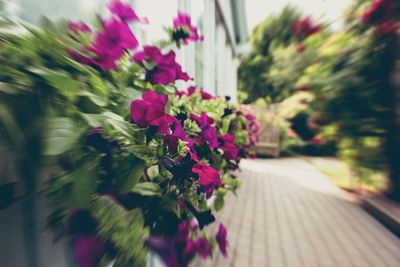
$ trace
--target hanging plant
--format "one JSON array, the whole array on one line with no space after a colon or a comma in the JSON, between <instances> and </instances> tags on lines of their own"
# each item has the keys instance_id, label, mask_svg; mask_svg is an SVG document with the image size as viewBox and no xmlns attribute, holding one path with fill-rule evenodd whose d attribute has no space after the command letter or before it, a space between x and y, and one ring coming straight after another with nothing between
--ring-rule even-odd
<instances>
[{"instance_id":1,"label":"hanging plant","mask_svg":"<svg viewBox=\"0 0 400 267\"><path fill-rule=\"evenodd\" d=\"M252 150L258 136L258 124L252 115L243 112L227 100L190 87L184 91L178 91L174 83L178 80L188 81L190 77L177 62L173 51L165 51L155 46L145 45L139 50L139 43L130 28L130 23L147 23L147 19L141 18L125 3L115 0L108 5L112 16L98 22L99 28L95 30L82 22L52 24L38 28L26 27L28 33L22 36L1 33L0 52L1 69L0 74L0 147L15 154L15 164L26 190L25 195L34 196L38 191L45 192L52 212L47 221L49 226L61 236L65 236L71 241L78 266L84 267L93 266L145 266L148 249L157 253L167 266L186 266L196 256L203 258L211 257L216 246L226 256L227 232L222 222L216 234L208 236L203 229L215 220L212 212L223 208L223 198L227 192L236 190L240 183L231 171L236 170L242 158L253 157ZM184 14L180 13L174 24L175 31L189 31L187 36L178 42L197 41L202 39ZM176 33L170 43L177 42ZM209 201L215 196L214 205Z\"/></svg>"}]
</instances>

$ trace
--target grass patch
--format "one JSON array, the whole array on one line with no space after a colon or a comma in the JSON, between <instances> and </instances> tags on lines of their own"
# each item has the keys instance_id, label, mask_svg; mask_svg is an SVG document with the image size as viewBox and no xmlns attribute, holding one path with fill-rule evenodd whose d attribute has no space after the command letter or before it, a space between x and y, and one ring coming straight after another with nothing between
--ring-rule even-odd
<instances>
[{"instance_id":1,"label":"grass patch","mask_svg":"<svg viewBox=\"0 0 400 267\"><path fill-rule=\"evenodd\" d=\"M369 172L361 176L351 170L350 166L342 162L340 164L336 164L320 166L316 168L327 177L332 183L341 188L352 191L367 191L376 193L385 191L387 187L387 180L383 172Z\"/></svg>"}]
</instances>

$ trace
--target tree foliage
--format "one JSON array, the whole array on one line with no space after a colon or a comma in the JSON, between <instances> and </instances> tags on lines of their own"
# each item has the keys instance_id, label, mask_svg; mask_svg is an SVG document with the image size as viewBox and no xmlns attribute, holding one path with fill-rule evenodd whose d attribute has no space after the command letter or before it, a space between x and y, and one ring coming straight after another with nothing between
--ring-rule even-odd
<instances>
[{"instance_id":1,"label":"tree foliage","mask_svg":"<svg viewBox=\"0 0 400 267\"><path fill-rule=\"evenodd\" d=\"M248 102L252 102L261 97L268 97L274 102L282 100L287 95L280 86L274 86L269 79L268 74L274 62L274 54L275 50L288 46L295 38L292 33L292 24L300 17L300 13L293 7L287 5L280 14L271 16L266 19L254 29L251 35L251 52L242 59L239 69L239 89L248 93Z\"/></svg>"}]
</instances>

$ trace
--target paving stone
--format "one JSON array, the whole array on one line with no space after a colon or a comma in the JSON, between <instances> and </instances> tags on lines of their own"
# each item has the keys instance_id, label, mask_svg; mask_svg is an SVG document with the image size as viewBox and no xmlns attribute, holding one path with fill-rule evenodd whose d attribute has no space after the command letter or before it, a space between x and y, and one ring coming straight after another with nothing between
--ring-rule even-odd
<instances>
[{"instance_id":1,"label":"paving stone","mask_svg":"<svg viewBox=\"0 0 400 267\"><path fill-rule=\"evenodd\" d=\"M285 159L243 161L241 166L243 171L239 175L243 185L238 192L238 196L229 195L226 200L226 209L216 216L218 220L223 220L228 229L229 247L229 258L225 259L221 256L215 256L211 261L196 261L190 266L237 267L315 267L336 266L345 267L349 266L400 267L400 240L354 203L348 200L343 193L335 187L309 163L302 159L291 158Z\"/></svg>"}]
</instances>

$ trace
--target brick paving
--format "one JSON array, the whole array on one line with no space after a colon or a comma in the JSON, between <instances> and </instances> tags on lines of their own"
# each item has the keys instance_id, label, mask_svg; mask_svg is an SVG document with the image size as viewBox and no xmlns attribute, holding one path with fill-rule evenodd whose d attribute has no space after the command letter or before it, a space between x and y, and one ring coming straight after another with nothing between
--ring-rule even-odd
<instances>
[{"instance_id":1,"label":"brick paving","mask_svg":"<svg viewBox=\"0 0 400 267\"><path fill-rule=\"evenodd\" d=\"M239 176L242 181L242 186L239 191L237 197L230 195L227 199L225 209L217 215L218 220L224 222L227 227L230 245L228 252L230 256L226 259L220 255L215 256L212 260L200 260L193 263L190 267L261 267L265 266L282 267L303 266L308 267L319 266L338 266L343 267L352 266L369 267L400 266L400 240L364 211L356 204L349 200L345 194L334 186L307 161L299 158L245 161L242 165L242 171ZM217 224L210 230L215 233Z\"/></svg>"}]
</instances>

